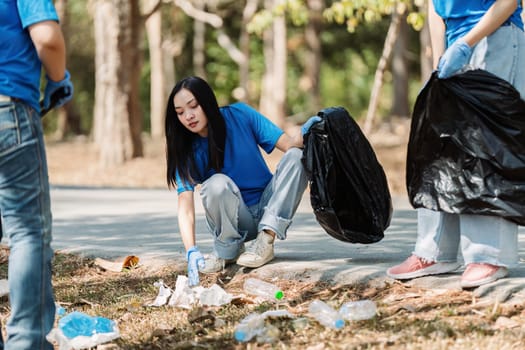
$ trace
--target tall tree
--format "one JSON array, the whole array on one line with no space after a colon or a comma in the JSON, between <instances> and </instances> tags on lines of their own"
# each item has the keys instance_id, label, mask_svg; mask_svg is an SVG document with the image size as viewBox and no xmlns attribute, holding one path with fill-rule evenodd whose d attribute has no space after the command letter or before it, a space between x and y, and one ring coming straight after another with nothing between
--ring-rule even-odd
<instances>
[{"instance_id":1,"label":"tall tree","mask_svg":"<svg viewBox=\"0 0 525 350\"><path fill-rule=\"evenodd\" d=\"M245 58L239 65L239 85L241 93L239 99L251 104L252 97L249 86L249 70L250 48L250 35L248 28L250 22L257 10L259 0L247 0L243 11L241 27L239 39L239 48Z\"/></svg>"},{"instance_id":2,"label":"tall tree","mask_svg":"<svg viewBox=\"0 0 525 350\"><path fill-rule=\"evenodd\" d=\"M323 25L322 15L325 5L323 0L307 0L309 19L305 29L305 40L308 51L306 56L304 74L304 81L306 81L306 91L308 95L308 106L306 106L310 114L315 113L322 108L320 89L320 76L322 53L321 34Z\"/></svg>"},{"instance_id":3,"label":"tall tree","mask_svg":"<svg viewBox=\"0 0 525 350\"><path fill-rule=\"evenodd\" d=\"M401 117L408 117L410 113L409 102L409 74L407 53L408 51L408 34L409 27L406 21L407 13L395 13L394 11L393 16L399 16L399 25L397 39L394 45L391 68L392 74L393 96L392 104L390 112L390 116Z\"/></svg>"},{"instance_id":4,"label":"tall tree","mask_svg":"<svg viewBox=\"0 0 525 350\"><path fill-rule=\"evenodd\" d=\"M206 58L206 23L202 21L195 17L193 24L193 68L196 75L204 79L207 79L206 68L205 70ZM194 5L196 10L200 12L204 12L205 8L206 0L194 0Z\"/></svg>"},{"instance_id":5,"label":"tall tree","mask_svg":"<svg viewBox=\"0 0 525 350\"><path fill-rule=\"evenodd\" d=\"M166 102L169 93L169 89L173 84L173 63L169 61L173 56L169 54L165 48L165 43L162 32L162 14L160 8L152 11L158 4L158 0L148 0L147 12L151 12L145 23L148 40L149 49L150 71L150 126L152 138L158 139L164 137L164 118Z\"/></svg>"},{"instance_id":6,"label":"tall tree","mask_svg":"<svg viewBox=\"0 0 525 350\"><path fill-rule=\"evenodd\" d=\"M134 157L139 157L143 155L142 142L140 136L142 129L138 89L140 81L141 57L139 42L141 35L142 22L138 0L94 0L94 22L96 50L95 56L96 66L96 79L93 135L95 143L99 146L101 166L110 166L122 163Z\"/></svg>"},{"instance_id":7,"label":"tall tree","mask_svg":"<svg viewBox=\"0 0 525 350\"><path fill-rule=\"evenodd\" d=\"M58 109L57 114L57 126L53 137L58 140L64 140L68 131L78 135L82 133L82 130L80 116L72 99L70 102L66 103L63 107ZM70 36L69 33L69 21L68 0L58 0L54 3L59 17L66 44L66 48L70 48L69 41ZM69 61L69 51L68 49L66 60Z\"/></svg>"},{"instance_id":8,"label":"tall tree","mask_svg":"<svg viewBox=\"0 0 525 350\"><path fill-rule=\"evenodd\" d=\"M430 39L430 29L427 21L426 20L419 34L420 42L420 51L421 73L421 78L423 82L427 80L430 76L432 71L432 53ZM420 13L426 13L426 5L420 9Z\"/></svg>"},{"instance_id":9,"label":"tall tree","mask_svg":"<svg viewBox=\"0 0 525 350\"><path fill-rule=\"evenodd\" d=\"M143 156L142 130L143 130L139 88L140 84L143 56L141 45L143 37L144 22L161 7L161 0L151 6L148 13L142 13L140 0L93 0L94 13L96 80L93 137L99 149L99 156L100 164L105 167L121 164L130 159Z\"/></svg>"},{"instance_id":10,"label":"tall tree","mask_svg":"<svg viewBox=\"0 0 525 350\"><path fill-rule=\"evenodd\" d=\"M286 25L284 16L276 16L273 21L271 26L265 30L263 35L264 47L265 71L263 75L259 108L261 112L279 126L283 127L285 119L286 113L285 105L286 101L286 79L287 49L286 45L287 35ZM270 10L277 5L277 0L265 0L264 7Z\"/></svg>"}]
</instances>

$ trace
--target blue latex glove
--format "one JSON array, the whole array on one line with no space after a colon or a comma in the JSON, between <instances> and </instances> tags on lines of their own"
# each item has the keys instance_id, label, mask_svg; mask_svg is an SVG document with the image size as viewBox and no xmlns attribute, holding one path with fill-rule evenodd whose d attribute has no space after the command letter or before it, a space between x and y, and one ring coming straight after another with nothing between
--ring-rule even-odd
<instances>
[{"instance_id":1,"label":"blue latex glove","mask_svg":"<svg viewBox=\"0 0 525 350\"><path fill-rule=\"evenodd\" d=\"M194 246L187 250L188 272L189 286L195 286L199 284L199 269L203 269L205 267L205 263L203 255L200 252L197 246Z\"/></svg>"},{"instance_id":2,"label":"blue latex glove","mask_svg":"<svg viewBox=\"0 0 525 350\"><path fill-rule=\"evenodd\" d=\"M302 135L304 135L308 132L312 125L323 120L318 116L312 116L302 125L301 130Z\"/></svg>"},{"instance_id":3,"label":"blue latex glove","mask_svg":"<svg viewBox=\"0 0 525 350\"><path fill-rule=\"evenodd\" d=\"M472 48L462 39L458 39L448 48L440 59L438 65L438 78L447 78L458 72L462 68L469 62L470 57L472 53Z\"/></svg>"},{"instance_id":4,"label":"blue latex glove","mask_svg":"<svg viewBox=\"0 0 525 350\"><path fill-rule=\"evenodd\" d=\"M64 79L60 81L56 82L51 80L46 75L47 82L44 93L44 97L42 105L42 109L46 110L59 107L63 105L72 99L74 88L73 90L73 85L70 79L70 73L66 70ZM52 96L57 93L56 97ZM50 104L54 103L54 105Z\"/></svg>"}]
</instances>

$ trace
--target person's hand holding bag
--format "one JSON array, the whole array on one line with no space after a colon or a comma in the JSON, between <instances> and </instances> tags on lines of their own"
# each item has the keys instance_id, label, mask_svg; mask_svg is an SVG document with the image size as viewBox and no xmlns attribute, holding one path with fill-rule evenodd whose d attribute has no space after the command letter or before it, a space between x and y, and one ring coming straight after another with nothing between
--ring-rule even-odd
<instances>
[{"instance_id":1,"label":"person's hand holding bag","mask_svg":"<svg viewBox=\"0 0 525 350\"><path fill-rule=\"evenodd\" d=\"M303 136L308 132L312 125L323 120L318 116L311 116L301 127L301 133Z\"/></svg>"},{"instance_id":2,"label":"person's hand holding bag","mask_svg":"<svg viewBox=\"0 0 525 350\"><path fill-rule=\"evenodd\" d=\"M199 269L203 269L205 267L205 263L203 255L200 252L197 246L194 246L187 250L188 272L189 286L195 286L199 284Z\"/></svg>"},{"instance_id":3,"label":"person's hand holding bag","mask_svg":"<svg viewBox=\"0 0 525 350\"><path fill-rule=\"evenodd\" d=\"M438 77L442 79L450 77L456 73L468 63L472 53L472 48L461 38L455 41L450 47L446 49L445 53L441 57L439 61L437 69L438 71Z\"/></svg>"}]
</instances>

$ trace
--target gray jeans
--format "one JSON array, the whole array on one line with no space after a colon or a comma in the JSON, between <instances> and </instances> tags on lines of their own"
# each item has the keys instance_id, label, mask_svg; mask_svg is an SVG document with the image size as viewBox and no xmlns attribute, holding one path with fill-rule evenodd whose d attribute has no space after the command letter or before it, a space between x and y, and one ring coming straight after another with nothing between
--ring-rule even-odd
<instances>
[{"instance_id":1,"label":"gray jeans","mask_svg":"<svg viewBox=\"0 0 525 350\"><path fill-rule=\"evenodd\" d=\"M291 148L283 156L278 165L274 175L262 194L259 203L249 207L244 203L239 189L232 179L223 174L214 174L202 184L200 192L208 226L214 238L214 249L218 256L225 259L234 259L238 254L241 246L247 241L254 239L262 229L269 229L276 233L277 237L283 241L286 237L286 232L298 207L307 184L307 178L301 161L302 150L298 148Z\"/></svg>"},{"instance_id":2,"label":"gray jeans","mask_svg":"<svg viewBox=\"0 0 525 350\"><path fill-rule=\"evenodd\" d=\"M418 236L414 252L417 256L430 260L444 262L456 261L459 247L466 264L473 263L487 263L495 265L511 267L516 265L518 261L518 242L517 238L518 226L514 223L499 217L491 216L452 214L432 211L425 209L418 209ZM475 47L469 64L468 69L482 68L511 83L520 93L521 97L525 100L525 33L514 25L507 25L501 27L491 35L480 41Z\"/></svg>"}]
</instances>

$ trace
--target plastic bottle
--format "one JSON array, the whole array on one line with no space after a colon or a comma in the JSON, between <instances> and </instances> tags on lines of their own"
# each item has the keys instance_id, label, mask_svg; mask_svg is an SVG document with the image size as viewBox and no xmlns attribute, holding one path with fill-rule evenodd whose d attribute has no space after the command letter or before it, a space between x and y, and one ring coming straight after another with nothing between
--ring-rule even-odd
<instances>
[{"instance_id":1,"label":"plastic bottle","mask_svg":"<svg viewBox=\"0 0 525 350\"><path fill-rule=\"evenodd\" d=\"M353 301L344 303L339 309L339 313L341 317L347 320L355 321L371 319L375 316L377 310L376 306L374 302L370 300L361 300L357 301Z\"/></svg>"},{"instance_id":2,"label":"plastic bottle","mask_svg":"<svg viewBox=\"0 0 525 350\"><path fill-rule=\"evenodd\" d=\"M320 300L315 300L310 303L309 307L309 311L310 315L314 317L319 323L327 327L337 329L341 329L344 325L345 321L341 317L337 311L330 306L324 302Z\"/></svg>"},{"instance_id":3,"label":"plastic bottle","mask_svg":"<svg viewBox=\"0 0 525 350\"><path fill-rule=\"evenodd\" d=\"M279 338L280 334L280 330L275 326L271 324L267 324L261 331L262 332L258 333L256 339L258 343L272 343L276 342Z\"/></svg>"},{"instance_id":4,"label":"plastic bottle","mask_svg":"<svg viewBox=\"0 0 525 350\"><path fill-rule=\"evenodd\" d=\"M237 341L244 342L250 341L254 337L258 335L263 333L265 328L265 317L257 313L253 313L248 315L243 319L240 322L236 327L234 332L234 336Z\"/></svg>"},{"instance_id":5,"label":"plastic bottle","mask_svg":"<svg viewBox=\"0 0 525 350\"><path fill-rule=\"evenodd\" d=\"M255 295L271 300L275 300L275 299L279 300L283 298L284 294L278 287L273 284L254 278L247 278L244 283L244 289L247 293Z\"/></svg>"}]
</instances>

